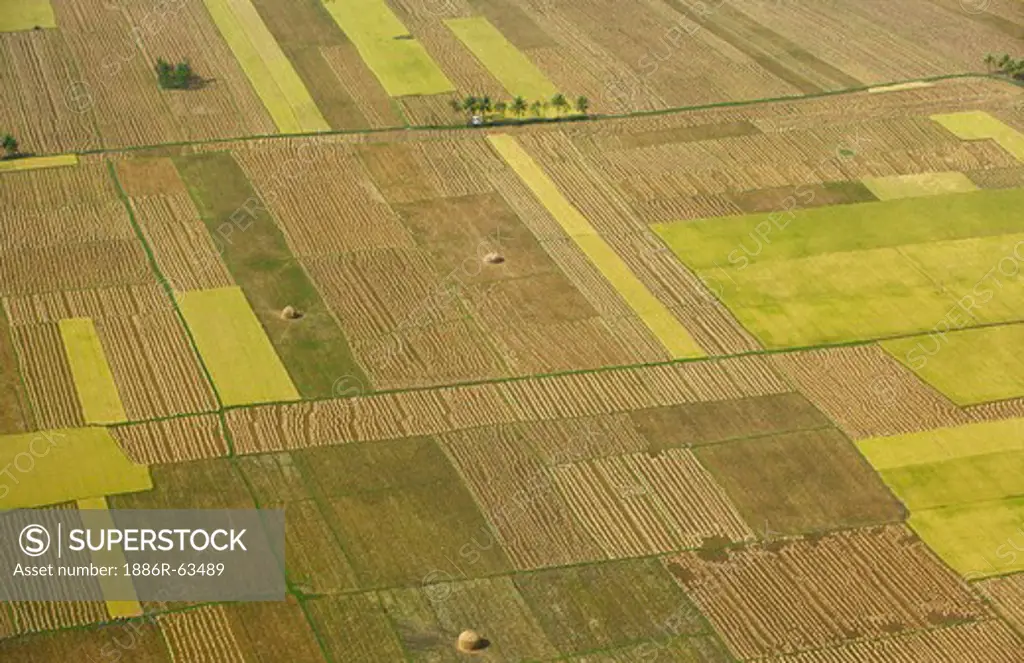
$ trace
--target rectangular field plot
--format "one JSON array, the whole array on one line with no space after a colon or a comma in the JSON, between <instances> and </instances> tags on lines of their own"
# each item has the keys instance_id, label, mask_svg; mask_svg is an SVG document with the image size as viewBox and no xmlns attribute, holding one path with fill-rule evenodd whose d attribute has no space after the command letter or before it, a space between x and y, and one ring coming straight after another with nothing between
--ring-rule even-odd
<instances>
[{"instance_id":1,"label":"rectangular field plot","mask_svg":"<svg viewBox=\"0 0 1024 663\"><path fill-rule=\"evenodd\" d=\"M97 427L48 431L0 437L0 459L5 465L19 462L17 455L31 454L35 459L33 470L34 481L23 481L9 487L0 500L0 508L9 509L38 507L62 503L84 498L148 490L153 486L146 465L137 465L127 458L107 429Z\"/></svg>"},{"instance_id":2,"label":"rectangular field plot","mask_svg":"<svg viewBox=\"0 0 1024 663\"><path fill-rule=\"evenodd\" d=\"M458 576L458 571L453 569L448 572L437 573L427 579L431 583L421 587L381 592L381 602L396 629L405 649L414 661L456 661L453 645L466 624L473 624L478 633L495 635L486 654L496 660L523 661L551 660L559 653L538 622L537 612L525 601L510 577L500 577L462 581L435 582Z\"/></svg>"},{"instance_id":3,"label":"rectangular field plot","mask_svg":"<svg viewBox=\"0 0 1024 663\"><path fill-rule=\"evenodd\" d=\"M867 439L857 444L861 452L911 511L909 525L950 566L967 577L980 577L1024 569L1024 560L1019 561L1008 545L1024 517L1024 420L1011 420L980 423L907 435Z\"/></svg>"},{"instance_id":4,"label":"rectangular field plot","mask_svg":"<svg viewBox=\"0 0 1024 663\"><path fill-rule=\"evenodd\" d=\"M965 577L970 579L1007 574L1024 570L1024 558L1015 552L1014 542L1019 541L1021 524L1024 520L1024 496L1007 499L917 511L911 514L908 523L921 538L952 568Z\"/></svg>"},{"instance_id":5,"label":"rectangular field plot","mask_svg":"<svg viewBox=\"0 0 1024 663\"><path fill-rule=\"evenodd\" d=\"M882 177L864 178L861 182L880 200L889 200L951 193L976 191L978 187L964 174L959 172L940 172Z\"/></svg>"},{"instance_id":6,"label":"rectangular field plot","mask_svg":"<svg viewBox=\"0 0 1024 663\"><path fill-rule=\"evenodd\" d=\"M0 640L0 657L21 663L50 663L54 661L86 660L100 652L120 652L125 651L112 644L116 641L133 643L131 650L131 660L140 663L173 663L174 659L168 651L158 625L142 621L130 623L114 623L86 628L65 629L59 632L42 633L23 638Z\"/></svg>"},{"instance_id":7,"label":"rectangular field plot","mask_svg":"<svg viewBox=\"0 0 1024 663\"><path fill-rule=\"evenodd\" d=\"M125 421L127 417L105 353L92 320L88 317L60 320L59 327L82 410L84 422L88 424L109 424Z\"/></svg>"},{"instance_id":8,"label":"rectangular field plot","mask_svg":"<svg viewBox=\"0 0 1024 663\"><path fill-rule=\"evenodd\" d=\"M981 619L990 615L987 607L917 539L903 526L891 526L720 552L711 556L698 552L685 552L666 561L669 570L692 597L735 656L741 659L786 654L836 645L851 639L874 639L934 626ZM778 628L779 623L799 624L799 628Z\"/></svg>"},{"instance_id":9,"label":"rectangular field plot","mask_svg":"<svg viewBox=\"0 0 1024 663\"><path fill-rule=\"evenodd\" d=\"M240 288L233 287L210 290L179 293L177 297L182 313L194 337L197 348L207 367L224 405L238 405L264 402L298 400L299 394Z\"/></svg>"},{"instance_id":10,"label":"rectangular field plot","mask_svg":"<svg viewBox=\"0 0 1024 663\"><path fill-rule=\"evenodd\" d=\"M303 603L308 621L314 631L319 634L324 654L331 661L396 661L405 659L404 652L378 596L372 593L365 593L336 597L320 597Z\"/></svg>"},{"instance_id":11,"label":"rectangular field plot","mask_svg":"<svg viewBox=\"0 0 1024 663\"><path fill-rule=\"evenodd\" d=\"M484 16L446 20L445 23L499 81L510 95L523 97L528 100L549 100L557 91L555 85L520 51L493 25Z\"/></svg>"},{"instance_id":12,"label":"rectangular field plot","mask_svg":"<svg viewBox=\"0 0 1024 663\"><path fill-rule=\"evenodd\" d=\"M30 30L42 28L57 28L55 16L49 0L0 0L0 32L8 32Z\"/></svg>"},{"instance_id":13,"label":"rectangular field plot","mask_svg":"<svg viewBox=\"0 0 1024 663\"><path fill-rule=\"evenodd\" d=\"M884 341L881 346L919 376L959 405L963 406L1024 396L1024 324L1017 324L949 332L941 339L931 336L925 336Z\"/></svg>"},{"instance_id":14,"label":"rectangular field plot","mask_svg":"<svg viewBox=\"0 0 1024 663\"><path fill-rule=\"evenodd\" d=\"M74 166L78 164L78 159L76 155L72 154L41 157L27 157L0 161L0 173L24 171L40 169Z\"/></svg>"},{"instance_id":15,"label":"rectangular field plot","mask_svg":"<svg viewBox=\"0 0 1024 663\"><path fill-rule=\"evenodd\" d=\"M293 133L327 131L331 128L320 112L300 78L249 0L204 0L211 16L281 132Z\"/></svg>"},{"instance_id":16,"label":"rectangular field plot","mask_svg":"<svg viewBox=\"0 0 1024 663\"><path fill-rule=\"evenodd\" d=\"M1020 279L1014 275L997 285L986 283L997 263L1010 256L1020 240L1024 222L1014 211L1024 200L1024 189L945 195L801 210L790 216L764 214L656 226L656 230L681 259L717 290L738 319L768 347L785 347L861 340L925 331L954 316L959 327L1015 319L1024 295Z\"/></svg>"},{"instance_id":17,"label":"rectangular field plot","mask_svg":"<svg viewBox=\"0 0 1024 663\"><path fill-rule=\"evenodd\" d=\"M324 5L349 39L355 44L360 54L391 97L410 95L428 95L453 91L454 87L421 44L411 36L406 28L383 0L323 0Z\"/></svg>"},{"instance_id":18,"label":"rectangular field plot","mask_svg":"<svg viewBox=\"0 0 1024 663\"><path fill-rule=\"evenodd\" d=\"M537 617L544 632L563 656L620 646L640 641L662 640L677 636L696 636L705 631L706 627L697 609L660 563L654 560L630 560L549 570L517 575L514 580L516 586Z\"/></svg>"},{"instance_id":19,"label":"rectangular field plot","mask_svg":"<svg viewBox=\"0 0 1024 663\"><path fill-rule=\"evenodd\" d=\"M826 429L755 438L695 448L696 456L720 485L755 532L766 531L794 534L825 529L887 523L902 519L902 509L876 475L857 453L852 444L839 431Z\"/></svg>"}]
</instances>

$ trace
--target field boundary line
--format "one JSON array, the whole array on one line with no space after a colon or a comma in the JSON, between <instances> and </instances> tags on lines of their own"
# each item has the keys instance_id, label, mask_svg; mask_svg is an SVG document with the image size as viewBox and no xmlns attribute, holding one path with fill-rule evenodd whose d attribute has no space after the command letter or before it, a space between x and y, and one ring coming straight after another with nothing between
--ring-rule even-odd
<instances>
[{"instance_id":1,"label":"field boundary line","mask_svg":"<svg viewBox=\"0 0 1024 663\"><path fill-rule=\"evenodd\" d=\"M348 135L368 135L394 132L461 131L468 132L492 129L524 127L536 124L544 125L635 118L724 108L741 107L790 102L865 92L875 87L920 82L935 82L973 78L996 80L1017 88L1023 87L995 74L980 72L966 72L878 83L870 86L833 90L810 94L728 101L645 111L636 111L618 114L593 114L585 116L569 116L553 119L529 119L494 123L477 127L464 124L438 125L413 125L359 129L346 129L323 131L306 131L294 133L256 134L189 141L175 141L143 145L94 148L70 153L82 156L101 154L127 153L173 147L201 146L272 139L288 139Z\"/></svg>"}]
</instances>

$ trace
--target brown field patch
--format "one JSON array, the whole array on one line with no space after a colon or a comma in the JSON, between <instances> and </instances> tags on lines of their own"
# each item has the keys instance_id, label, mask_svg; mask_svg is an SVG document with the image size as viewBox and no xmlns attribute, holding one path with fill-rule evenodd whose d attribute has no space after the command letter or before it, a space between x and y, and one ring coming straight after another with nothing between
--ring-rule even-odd
<instances>
[{"instance_id":1,"label":"brown field patch","mask_svg":"<svg viewBox=\"0 0 1024 663\"><path fill-rule=\"evenodd\" d=\"M557 46L557 42L541 28L542 23L532 19L527 9L512 0L468 0L471 7L477 12L484 16L511 42L520 50L526 51L532 49Z\"/></svg>"},{"instance_id":2,"label":"brown field patch","mask_svg":"<svg viewBox=\"0 0 1024 663\"><path fill-rule=\"evenodd\" d=\"M37 426L42 429L74 428L83 426L84 422L70 369L65 352L61 334L56 323L19 326L12 328L13 340L18 357L19 368L32 404Z\"/></svg>"},{"instance_id":3,"label":"brown field patch","mask_svg":"<svg viewBox=\"0 0 1024 663\"><path fill-rule=\"evenodd\" d=\"M546 464L555 465L642 451L647 444L626 413L610 415L547 421L527 422L514 426L522 438L527 441Z\"/></svg>"},{"instance_id":4,"label":"brown field patch","mask_svg":"<svg viewBox=\"0 0 1024 663\"><path fill-rule=\"evenodd\" d=\"M518 312L510 308L497 329L489 329L492 333L492 341L514 375L529 375L541 373L552 373L634 363L638 356L629 350L629 341L613 330L600 318L543 324L511 324Z\"/></svg>"},{"instance_id":5,"label":"brown field patch","mask_svg":"<svg viewBox=\"0 0 1024 663\"><path fill-rule=\"evenodd\" d=\"M299 256L320 256L372 248L411 246L411 241L392 210L355 155L342 145L318 147L305 142L302 148L260 146L254 143L232 153L273 214L294 255ZM298 165L292 170L282 169L282 162L293 158Z\"/></svg>"},{"instance_id":6,"label":"brown field patch","mask_svg":"<svg viewBox=\"0 0 1024 663\"><path fill-rule=\"evenodd\" d=\"M364 593L345 596L315 598L304 603L313 630L318 634L327 656L334 661L403 660L405 655L376 593Z\"/></svg>"},{"instance_id":7,"label":"brown field patch","mask_svg":"<svg viewBox=\"0 0 1024 663\"><path fill-rule=\"evenodd\" d=\"M54 30L35 30L0 34L0 78L17 87L17 94L4 95L0 103L0 115L4 126L17 136L24 149L39 153L58 153L99 147L99 137L96 131L88 88L83 87L79 81L74 59L65 42L62 31Z\"/></svg>"},{"instance_id":8,"label":"brown field patch","mask_svg":"<svg viewBox=\"0 0 1024 663\"><path fill-rule=\"evenodd\" d=\"M796 534L819 530L877 524L901 520L905 514L903 508L849 441L834 428L775 435L700 447L694 451L697 457L723 487L747 522L757 530L763 525L770 531L783 534Z\"/></svg>"},{"instance_id":9,"label":"brown field patch","mask_svg":"<svg viewBox=\"0 0 1024 663\"><path fill-rule=\"evenodd\" d=\"M771 663L845 663L849 661L899 661L903 663L931 663L937 661L961 661L976 660L988 663L1013 663L1019 660L1021 648L1024 644L1013 631L997 619L980 621L878 640L843 644L833 648L770 659Z\"/></svg>"},{"instance_id":10,"label":"brown field patch","mask_svg":"<svg viewBox=\"0 0 1024 663\"><path fill-rule=\"evenodd\" d=\"M20 373L18 361L8 319L4 312L0 310L0 435L24 432L32 427L32 414Z\"/></svg>"},{"instance_id":11,"label":"brown field patch","mask_svg":"<svg viewBox=\"0 0 1024 663\"><path fill-rule=\"evenodd\" d=\"M111 434L128 457L137 463L148 465L183 462L213 458L226 457L230 451L217 415L209 414L110 427Z\"/></svg>"},{"instance_id":12,"label":"brown field patch","mask_svg":"<svg viewBox=\"0 0 1024 663\"><path fill-rule=\"evenodd\" d=\"M715 124L675 127L668 129L658 129L628 134L617 135L619 149L629 149L647 147L653 145L672 143L704 141L758 134L762 133L760 129L746 120Z\"/></svg>"},{"instance_id":13,"label":"brown field patch","mask_svg":"<svg viewBox=\"0 0 1024 663\"><path fill-rule=\"evenodd\" d=\"M385 143L381 142L356 146L356 153L378 189L389 203L403 203L426 199L433 199L439 195L432 182L430 164L414 143L406 142Z\"/></svg>"},{"instance_id":14,"label":"brown field patch","mask_svg":"<svg viewBox=\"0 0 1024 663\"><path fill-rule=\"evenodd\" d=\"M105 286L139 284L154 281L146 256L141 244L134 240L119 240L84 244L71 244L55 247L17 249L0 254L0 294L6 295L35 293L59 290L101 288ZM46 265L46 269L40 269L40 265Z\"/></svg>"},{"instance_id":15,"label":"brown field patch","mask_svg":"<svg viewBox=\"0 0 1024 663\"><path fill-rule=\"evenodd\" d=\"M111 509L186 509L191 508L214 509L253 509L253 500L239 473L228 458L218 458L188 462L152 466L150 470L153 486L151 491L110 496L108 500Z\"/></svg>"},{"instance_id":16,"label":"brown field patch","mask_svg":"<svg viewBox=\"0 0 1024 663\"><path fill-rule=\"evenodd\" d=\"M226 415L237 453L246 454L298 449L350 441L369 441L435 434L497 424L579 418L688 403L734 399L791 392L771 371L764 357L752 356L665 366L655 366L504 381L491 384L468 385L322 401L229 410Z\"/></svg>"},{"instance_id":17,"label":"brown field patch","mask_svg":"<svg viewBox=\"0 0 1024 663\"><path fill-rule=\"evenodd\" d=\"M224 612L231 626L231 630L246 663L276 663L287 660L314 663L323 663L324 659L315 634L297 601L289 596L284 602L253 602L237 603L224 606Z\"/></svg>"},{"instance_id":18,"label":"brown field patch","mask_svg":"<svg viewBox=\"0 0 1024 663\"><path fill-rule=\"evenodd\" d=\"M964 408L964 412L968 414L971 418L978 420L997 420L1015 418L1024 418L1024 398L1017 398L1008 400L976 405Z\"/></svg>"},{"instance_id":19,"label":"brown field patch","mask_svg":"<svg viewBox=\"0 0 1024 663\"><path fill-rule=\"evenodd\" d=\"M307 595L331 595L349 592L358 587L355 573L325 517L321 506L312 500L291 501L285 505L286 519L287 575L290 584L297 591ZM263 504L264 509L279 505Z\"/></svg>"},{"instance_id":20,"label":"brown field patch","mask_svg":"<svg viewBox=\"0 0 1024 663\"><path fill-rule=\"evenodd\" d=\"M86 317L99 320L111 317L126 317L145 316L171 311L174 306L160 285L154 284L143 284L84 290L57 291L4 298L4 307L13 325L25 325L55 323L63 319Z\"/></svg>"},{"instance_id":21,"label":"brown field patch","mask_svg":"<svg viewBox=\"0 0 1024 663\"><path fill-rule=\"evenodd\" d=\"M308 258L303 261L313 280L319 285L325 300L338 317L345 331L354 338L367 339L381 336L398 330L457 320L464 316L454 298L447 290L425 254L419 251L400 249L385 249L371 252L362 252L327 258Z\"/></svg>"},{"instance_id":22,"label":"brown field patch","mask_svg":"<svg viewBox=\"0 0 1024 663\"><path fill-rule=\"evenodd\" d=\"M60 630L72 627L78 627L104 622L109 619L105 603L101 601L64 601L60 602L40 601L11 601L10 607L14 622L17 626L18 634L26 634ZM98 586L83 590L98 592ZM79 563L87 563L83 558Z\"/></svg>"},{"instance_id":23,"label":"brown field patch","mask_svg":"<svg viewBox=\"0 0 1024 663\"><path fill-rule=\"evenodd\" d=\"M456 113L451 107L451 101L463 99L455 93L444 93L442 94L398 97L396 101L400 106L407 124L413 125L437 127L450 126L461 126L465 120L465 116L462 112Z\"/></svg>"},{"instance_id":24,"label":"brown field patch","mask_svg":"<svg viewBox=\"0 0 1024 663\"><path fill-rule=\"evenodd\" d=\"M24 663L50 663L54 661L87 661L98 656L119 657L130 651L131 661L139 663L172 663L173 659L169 655L158 627L153 623L134 621L129 623L117 623L91 628L78 628L46 633L10 640L0 638L0 654L4 659Z\"/></svg>"},{"instance_id":25,"label":"brown field patch","mask_svg":"<svg viewBox=\"0 0 1024 663\"><path fill-rule=\"evenodd\" d=\"M447 435L442 440L442 445L459 471L516 568L523 569L604 559L600 548L584 528L575 521L569 506L559 493L554 479L546 467L530 450L520 433L506 427L489 427Z\"/></svg>"},{"instance_id":26,"label":"brown field patch","mask_svg":"<svg viewBox=\"0 0 1024 663\"><path fill-rule=\"evenodd\" d=\"M986 596L993 602L1000 614L1020 632L1024 632L1024 574L1018 574L990 579L979 582L977 585Z\"/></svg>"},{"instance_id":27,"label":"brown field patch","mask_svg":"<svg viewBox=\"0 0 1024 663\"><path fill-rule=\"evenodd\" d=\"M232 630L224 605L209 605L186 611L159 615L156 619L173 660L181 660L199 663L245 663L245 659L238 639Z\"/></svg>"},{"instance_id":28,"label":"brown field patch","mask_svg":"<svg viewBox=\"0 0 1024 663\"><path fill-rule=\"evenodd\" d=\"M966 585L935 558L925 545L901 525L713 553L689 552L672 557L665 563L709 619L735 656L742 658L767 656L825 647L856 638L876 638L953 622L981 619L989 615L988 609L974 598ZM799 624L799 628L780 628L781 623Z\"/></svg>"},{"instance_id":29,"label":"brown field patch","mask_svg":"<svg viewBox=\"0 0 1024 663\"><path fill-rule=\"evenodd\" d=\"M448 26L440 21L430 21L417 26L415 30L416 37L441 69L451 81L456 90L463 91L479 96L488 95L495 100L507 98L508 94L502 85L494 76L473 54ZM467 116L438 104L439 117L445 120L442 124L463 124ZM403 105L418 98L407 97L402 99ZM448 95L429 95L439 97ZM430 97L418 97L425 100Z\"/></svg>"},{"instance_id":30,"label":"brown field patch","mask_svg":"<svg viewBox=\"0 0 1024 663\"><path fill-rule=\"evenodd\" d=\"M119 183L127 196L133 198L148 196L174 195L188 192L172 160L166 157L144 157L142 158L128 158L115 161L116 170Z\"/></svg>"},{"instance_id":31,"label":"brown field patch","mask_svg":"<svg viewBox=\"0 0 1024 663\"><path fill-rule=\"evenodd\" d=\"M736 439L831 426L829 420L812 406L808 400L798 393L783 393L772 395L683 405L634 411L628 415L645 440L645 448L652 452L670 448L706 445Z\"/></svg>"},{"instance_id":32,"label":"brown field patch","mask_svg":"<svg viewBox=\"0 0 1024 663\"><path fill-rule=\"evenodd\" d=\"M403 118L378 80L362 59L354 45L350 44L324 46L320 48L321 55L333 72L338 82L355 104L371 128L399 127L404 125Z\"/></svg>"},{"instance_id":33,"label":"brown field patch","mask_svg":"<svg viewBox=\"0 0 1024 663\"><path fill-rule=\"evenodd\" d=\"M706 539L737 541L752 539L753 535L722 490L689 450L672 449L653 457L645 453L606 458L588 462L558 466L553 469L556 484L578 520L610 559L647 555L697 547Z\"/></svg>"},{"instance_id":34,"label":"brown field patch","mask_svg":"<svg viewBox=\"0 0 1024 663\"><path fill-rule=\"evenodd\" d=\"M895 360L879 347L872 345L844 348L835 348L774 355L771 360L815 406L831 418L848 435L855 440L869 437L884 436L959 425L970 422L971 418Z\"/></svg>"},{"instance_id":35,"label":"brown field patch","mask_svg":"<svg viewBox=\"0 0 1024 663\"><path fill-rule=\"evenodd\" d=\"M861 182L826 182L821 184L814 184L777 187L744 192L730 196L743 213L747 214L785 210L873 201L877 199Z\"/></svg>"},{"instance_id":36,"label":"brown field patch","mask_svg":"<svg viewBox=\"0 0 1024 663\"><path fill-rule=\"evenodd\" d=\"M291 453L278 453L243 456L236 459L236 463L246 480L255 501L262 505L277 505L311 499L312 495L305 483L302 474Z\"/></svg>"},{"instance_id":37,"label":"brown field patch","mask_svg":"<svg viewBox=\"0 0 1024 663\"><path fill-rule=\"evenodd\" d=\"M214 410L217 404L213 391L204 373L198 357L188 338L186 330L178 316L169 310L144 316L122 317L110 317L96 321L96 327L129 419L146 419Z\"/></svg>"},{"instance_id":38,"label":"brown field patch","mask_svg":"<svg viewBox=\"0 0 1024 663\"><path fill-rule=\"evenodd\" d=\"M161 273L171 287L177 291L212 289L236 285L221 257L218 247L211 238L188 193L182 192L174 195L133 198L131 204L137 220L153 253Z\"/></svg>"},{"instance_id":39,"label":"brown field patch","mask_svg":"<svg viewBox=\"0 0 1024 663\"><path fill-rule=\"evenodd\" d=\"M993 168L966 172L967 177L982 189L1004 189L1024 187L1024 165L1015 167Z\"/></svg>"}]
</instances>

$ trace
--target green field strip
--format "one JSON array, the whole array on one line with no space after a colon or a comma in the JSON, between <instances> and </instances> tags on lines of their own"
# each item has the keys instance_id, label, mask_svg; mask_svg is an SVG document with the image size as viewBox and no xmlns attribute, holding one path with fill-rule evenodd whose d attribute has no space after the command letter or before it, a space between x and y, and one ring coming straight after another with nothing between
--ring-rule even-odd
<instances>
[{"instance_id":1,"label":"green field strip","mask_svg":"<svg viewBox=\"0 0 1024 663\"><path fill-rule=\"evenodd\" d=\"M332 398L335 383L342 378L350 378L365 386L371 385L354 356L344 333L308 275L293 255L274 219L234 158L227 152L213 152L205 154L175 158L175 163L208 230L222 250L221 257L235 281L241 287L300 394L305 398ZM300 320L285 320L280 315L283 307L291 305L304 314Z\"/></svg>"},{"instance_id":2,"label":"green field strip","mask_svg":"<svg viewBox=\"0 0 1024 663\"><path fill-rule=\"evenodd\" d=\"M39 28L56 28L57 24L54 12L49 0L0 0L0 33L33 30Z\"/></svg>"},{"instance_id":3,"label":"green field strip","mask_svg":"<svg viewBox=\"0 0 1024 663\"><path fill-rule=\"evenodd\" d=\"M94 497L151 490L152 484L148 469L145 465L136 464L127 458L107 429L99 427L43 431L14 435L0 436L0 467L26 467L25 457L30 456L35 460L23 480L0 487L0 510L40 507Z\"/></svg>"},{"instance_id":4,"label":"green field strip","mask_svg":"<svg viewBox=\"0 0 1024 663\"><path fill-rule=\"evenodd\" d=\"M558 92L557 88L537 66L523 53L507 40L503 34L483 16L476 16L465 18L449 19L444 22L483 65L502 85L511 96L521 96L529 100L548 100Z\"/></svg>"},{"instance_id":5,"label":"green field strip","mask_svg":"<svg viewBox=\"0 0 1024 663\"><path fill-rule=\"evenodd\" d=\"M11 159L0 159L0 173L25 171L29 170L75 166L78 164L78 157L74 154L63 154L58 155L31 157L22 157Z\"/></svg>"},{"instance_id":6,"label":"green field strip","mask_svg":"<svg viewBox=\"0 0 1024 663\"><path fill-rule=\"evenodd\" d=\"M974 456L1009 452L1024 451L1024 419L1010 419L1001 421L985 422L899 435L865 439L857 442L857 447L875 469L881 471L921 464L931 464Z\"/></svg>"},{"instance_id":7,"label":"green field strip","mask_svg":"<svg viewBox=\"0 0 1024 663\"><path fill-rule=\"evenodd\" d=\"M455 91L454 86L420 43L412 37L407 29L383 0L323 0L324 5L337 23L356 47L363 59L391 97L436 94Z\"/></svg>"},{"instance_id":8,"label":"green field strip","mask_svg":"<svg viewBox=\"0 0 1024 663\"><path fill-rule=\"evenodd\" d=\"M125 619L142 615L143 609L138 599L130 576L101 576L96 579L104 596L108 614L113 619ZM78 506L83 524L86 528L109 530L116 528L105 497L78 499ZM122 547L117 544L109 549L91 551L90 556L94 565L101 567L113 567L119 570L126 562Z\"/></svg>"},{"instance_id":9,"label":"green field strip","mask_svg":"<svg viewBox=\"0 0 1024 663\"><path fill-rule=\"evenodd\" d=\"M977 186L963 173L955 171L945 172L928 173L862 178L862 183L880 200L888 200L955 193L964 193L978 190Z\"/></svg>"},{"instance_id":10,"label":"green field strip","mask_svg":"<svg viewBox=\"0 0 1024 663\"><path fill-rule=\"evenodd\" d=\"M1024 396L1024 324L1009 324L948 332L942 339L928 336L882 341L881 346L895 358L958 405L965 406L1020 397Z\"/></svg>"},{"instance_id":11,"label":"green field strip","mask_svg":"<svg viewBox=\"0 0 1024 663\"><path fill-rule=\"evenodd\" d=\"M60 319L59 328L84 420L88 424L110 424L123 422L128 419L115 381L93 322L90 318Z\"/></svg>"},{"instance_id":12,"label":"green field strip","mask_svg":"<svg viewBox=\"0 0 1024 663\"><path fill-rule=\"evenodd\" d=\"M224 405L236 405L298 400L299 394L240 288L228 287L219 289L183 292L176 295L179 307L194 337L198 351L209 370Z\"/></svg>"},{"instance_id":13,"label":"green field strip","mask_svg":"<svg viewBox=\"0 0 1024 663\"><path fill-rule=\"evenodd\" d=\"M1024 219L1016 212L1024 206L1024 189L994 190L803 209L792 214L768 213L656 224L652 227L685 263L696 269L754 263L767 260L781 260L834 252L857 251L947 240L1024 232Z\"/></svg>"},{"instance_id":14,"label":"green field strip","mask_svg":"<svg viewBox=\"0 0 1024 663\"><path fill-rule=\"evenodd\" d=\"M210 15L279 129L283 133L321 132L330 130L330 126L324 118L300 78L249 0L204 0Z\"/></svg>"},{"instance_id":15,"label":"green field strip","mask_svg":"<svg viewBox=\"0 0 1024 663\"><path fill-rule=\"evenodd\" d=\"M917 464L880 471L883 480L909 509L914 512L925 509L1024 496L1024 449L990 454L975 455L932 463Z\"/></svg>"},{"instance_id":16,"label":"green field strip","mask_svg":"<svg viewBox=\"0 0 1024 663\"><path fill-rule=\"evenodd\" d=\"M641 321L647 326L673 358L706 356L704 352L688 332L671 313L646 287L584 217L561 192L553 181L523 148L513 136L504 134L490 134L488 139L492 146L537 198L636 314Z\"/></svg>"},{"instance_id":17,"label":"green field strip","mask_svg":"<svg viewBox=\"0 0 1024 663\"><path fill-rule=\"evenodd\" d=\"M1010 127L991 115L983 111L967 111L953 113L932 115L932 119L963 140L975 140L992 139L1018 160L1024 162L1024 135Z\"/></svg>"},{"instance_id":18,"label":"green field strip","mask_svg":"<svg viewBox=\"0 0 1024 663\"><path fill-rule=\"evenodd\" d=\"M970 579L1000 575L1024 570L1024 556L1014 544L1020 541L1021 525L1024 520L1024 497L948 507L922 510L911 514L908 524L929 547L948 565L960 574Z\"/></svg>"}]
</instances>

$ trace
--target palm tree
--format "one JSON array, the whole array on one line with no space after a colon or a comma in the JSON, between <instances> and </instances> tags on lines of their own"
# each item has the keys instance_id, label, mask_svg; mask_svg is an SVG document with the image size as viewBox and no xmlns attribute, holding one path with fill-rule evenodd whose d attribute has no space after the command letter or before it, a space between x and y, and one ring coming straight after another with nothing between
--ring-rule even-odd
<instances>
[{"instance_id":1,"label":"palm tree","mask_svg":"<svg viewBox=\"0 0 1024 663\"><path fill-rule=\"evenodd\" d=\"M463 100L462 105L463 110L471 114L475 114L479 106L479 102L478 98L474 95L469 95Z\"/></svg>"},{"instance_id":2,"label":"palm tree","mask_svg":"<svg viewBox=\"0 0 1024 663\"><path fill-rule=\"evenodd\" d=\"M480 99L480 103L479 108L483 115L485 116L493 111L493 102L489 95L485 95Z\"/></svg>"},{"instance_id":3,"label":"palm tree","mask_svg":"<svg viewBox=\"0 0 1024 663\"><path fill-rule=\"evenodd\" d=\"M983 60L988 70L991 71L996 62L996 57L993 53L989 53L985 55L984 60Z\"/></svg>"},{"instance_id":4,"label":"palm tree","mask_svg":"<svg viewBox=\"0 0 1024 663\"><path fill-rule=\"evenodd\" d=\"M1011 57L1007 54L1003 54L1001 58L998 61L998 71L1004 72L1011 65L1013 61Z\"/></svg>"},{"instance_id":5,"label":"palm tree","mask_svg":"<svg viewBox=\"0 0 1024 663\"><path fill-rule=\"evenodd\" d=\"M0 142L0 146L4 149L6 158L12 158L17 156L19 148L18 142L12 134L6 133Z\"/></svg>"},{"instance_id":6,"label":"palm tree","mask_svg":"<svg viewBox=\"0 0 1024 663\"><path fill-rule=\"evenodd\" d=\"M589 99L584 96L579 96L576 101L575 106L576 110L582 115L586 115L590 105Z\"/></svg>"},{"instance_id":7,"label":"palm tree","mask_svg":"<svg viewBox=\"0 0 1024 663\"><path fill-rule=\"evenodd\" d=\"M562 93L558 93L553 96L551 100L551 104L556 110L560 114L565 109L569 107L569 104L565 97Z\"/></svg>"},{"instance_id":8,"label":"palm tree","mask_svg":"<svg viewBox=\"0 0 1024 663\"><path fill-rule=\"evenodd\" d=\"M526 113L528 109L528 104L522 96L516 96L512 103L511 110L518 117L520 117Z\"/></svg>"},{"instance_id":9,"label":"palm tree","mask_svg":"<svg viewBox=\"0 0 1024 663\"><path fill-rule=\"evenodd\" d=\"M540 101L535 101L530 105L530 109L533 114L538 117L542 117L544 113L544 103Z\"/></svg>"},{"instance_id":10,"label":"palm tree","mask_svg":"<svg viewBox=\"0 0 1024 663\"><path fill-rule=\"evenodd\" d=\"M494 104L494 109L496 113L504 118L508 109L508 104L504 101L499 101Z\"/></svg>"}]
</instances>

